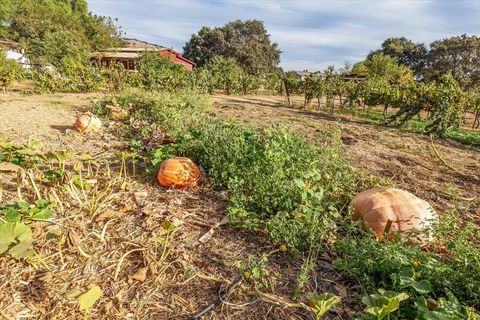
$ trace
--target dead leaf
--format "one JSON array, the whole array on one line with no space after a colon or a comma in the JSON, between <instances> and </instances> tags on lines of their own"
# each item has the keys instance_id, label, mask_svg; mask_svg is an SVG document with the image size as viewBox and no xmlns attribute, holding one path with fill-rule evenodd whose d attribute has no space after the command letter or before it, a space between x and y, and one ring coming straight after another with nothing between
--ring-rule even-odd
<instances>
[{"instance_id":1,"label":"dead leaf","mask_svg":"<svg viewBox=\"0 0 480 320\"><path fill-rule=\"evenodd\" d=\"M72 299L77 297L83 292L80 289L76 288L70 290L65 293L65 297L68 299Z\"/></svg>"},{"instance_id":2,"label":"dead leaf","mask_svg":"<svg viewBox=\"0 0 480 320\"><path fill-rule=\"evenodd\" d=\"M213 236L214 232L214 228L211 228L211 229L200 237L198 241L202 243L202 244L205 243Z\"/></svg>"},{"instance_id":3,"label":"dead leaf","mask_svg":"<svg viewBox=\"0 0 480 320\"><path fill-rule=\"evenodd\" d=\"M38 276L38 280L40 280L46 283L52 282L50 281L53 279L53 275L52 272L46 272Z\"/></svg>"},{"instance_id":4,"label":"dead leaf","mask_svg":"<svg viewBox=\"0 0 480 320\"><path fill-rule=\"evenodd\" d=\"M104 305L104 309L105 313L109 314L111 310L114 306L113 302L110 300Z\"/></svg>"},{"instance_id":5,"label":"dead leaf","mask_svg":"<svg viewBox=\"0 0 480 320\"><path fill-rule=\"evenodd\" d=\"M12 163L8 162L1 162L0 165L0 171L8 172L12 172L23 171L25 170L21 167Z\"/></svg>"},{"instance_id":6,"label":"dead leaf","mask_svg":"<svg viewBox=\"0 0 480 320\"><path fill-rule=\"evenodd\" d=\"M147 198L148 194L146 191L139 191L134 193L134 197L135 203L139 206L143 206L146 198Z\"/></svg>"},{"instance_id":7,"label":"dead leaf","mask_svg":"<svg viewBox=\"0 0 480 320\"><path fill-rule=\"evenodd\" d=\"M228 224L230 222L228 216L224 216L219 223L216 224L216 227L218 227Z\"/></svg>"},{"instance_id":8,"label":"dead leaf","mask_svg":"<svg viewBox=\"0 0 480 320\"><path fill-rule=\"evenodd\" d=\"M108 209L102 213L100 215L99 214L95 220L97 222L103 221L114 217L117 215L117 212L111 209Z\"/></svg>"},{"instance_id":9,"label":"dead leaf","mask_svg":"<svg viewBox=\"0 0 480 320\"><path fill-rule=\"evenodd\" d=\"M171 220L171 224L176 227L179 227L183 225L184 223L184 221L180 219L179 219L176 217L172 217Z\"/></svg>"},{"instance_id":10,"label":"dead leaf","mask_svg":"<svg viewBox=\"0 0 480 320\"><path fill-rule=\"evenodd\" d=\"M69 246L71 247L75 247L79 245L81 241L81 239L79 235L73 230L69 230L68 232L68 236L67 241Z\"/></svg>"},{"instance_id":11,"label":"dead leaf","mask_svg":"<svg viewBox=\"0 0 480 320\"><path fill-rule=\"evenodd\" d=\"M339 296L343 297L341 298L346 298L348 295L346 287L342 285L338 284L333 287L336 289L336 290Z\"/></svg>"},{"instance_id":12,"label":"dead leaf","mask_svg":"<svg viewBox=\"0 0 480 320\"><path fill-rule=\"evenodd\" d=\"M147 275L148 267L143 267L139 269L138 269L136 273L129 277L132 279L137 280L142 282L146 280Z\"/></svg>"}]
</instances>

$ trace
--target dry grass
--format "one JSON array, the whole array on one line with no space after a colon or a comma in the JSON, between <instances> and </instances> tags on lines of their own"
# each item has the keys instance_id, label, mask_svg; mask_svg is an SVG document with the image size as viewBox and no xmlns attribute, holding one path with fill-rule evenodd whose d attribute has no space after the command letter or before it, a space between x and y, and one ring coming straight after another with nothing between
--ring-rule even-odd
<instances>
[{"instance_id":1,"label":"dry grass","mask_svg":"<svg viewBox=\"0 0 480 320\"><path fill-rule=\"evenodd\" d=\"M125 148L124 142L118 139L115 124L107 124L100 134L81 135L71 130L75 115L86 108L94 95L56 95L26 96L11 94L0 98L0 137L22 142L34 139L43 142L46 149L70 149L74 156L67 162L67 170L72 171L73 164L85 153L93 155L98 163L97 188L78 193L78 199L63 187L54 189L61 203L51 221L33 223L36 255L29 261L16 261L3 254L0 258L0 315L7 319L78 319L83 317L74 298L67 298L66 294L75 287L84 292L92 282L103 289L103 295L87 316L92 319L186 319L218 298L239 275L236 263L251 255L257 256L275 249L261 233L236 229L222 223L225 219L226 195L224 191L211 189L208 184L193 192L162 189L140 167L136 176L121 177L117 152ZM340 120L329 114L278 108L281 97L233 97L217 96L213 112L219 117L261 125L282 122L302 131L319 144L331 135L340 134L356 166L380 177L391 179L398 185L430 201L438 209L448 208L456 197L480 197L479 183L469 177L480 173L480 156L478 150L446 141L436 147L448 163L459 169L463 175L453 172L434 157L428 139L418 135L403 133L391 129L360 124L353 118L344 117ZM287 308L279 299L288 300L293 292L301 262L287 255L279 253L271 256L269 286L263 291L278 297L278 301L254 295L249 283L243 283L217 307L206 315L204 319L313 319L313 315L301 308ZM305 290L345 294L345 286L347 297L326 317L330 319L352 319L353 298L348 293L354 288L336 273L326 256L319 263ZM3 183L3 203L18 201L16 174L0 172L0 178ZM24 200L32 201L37 197L31 186L26 182L21 189ZM52 227L60 228L63 236L46 239L47 230ZM55 198L50 188L38 183L41 195ZM176 225L175 231L168 233L161 225L167 220ZM477 207L473 206L471 214L480 214ZM205 234L214 233L204 242Z\"/></svg>"},{"instance_id":2,"label":"dry grass","mask_svg":"<svg viewBox=\"0 0 480 320\"><path fill-rule=\"evenodd\" d=\"M127 178L120 175L120 160L116 154L126 146L116 136L115 123L107 124L101 134L81 135L72 130L71 125L76 114L84 109L91 97L74 95L26 97L13 94L0 105L1 111L16 109L16 113L2 118L0 135L21 143L34 139L43 142L46 150L70 149L73 155L66 163L67 172L74 172L73 166L86 152L95 157L93 170L97 185L90 190L68 191L65 185L53 188L35 180L41 196L60 202L51 221L32 223L36 255L27 261L17 261L6 255L0 256L0 268L5 271L0 274L0 315L7 319L78 319L83 317L75 298L68 297L71 290L77 289L84 293L93 282L102 289L103 295L87 316L92 319L186 319L217 299L240 274L236 262L246 260L248 255L259 256L263 252L275 249L261 233L236 229L225 224L226 195L224 191L211 189L208 184L198 190L189 192L163 189L139 167L137 176L133 176L130 165ZM299 261L280 253L271 257L269 286L263 290L275 299L255 296L249 283L243 283L217 307L208 313L204 319L313 319L312 314L301 308L287 308L281 301L287 301L294 290L295 280L300 268ZM328 262L319 261L315 275L307 285L305 292L313 291L338 293L345 290L341 279ZM3 203L15 203L18 199L16 173L0 172L0 178L3 183ZM330 318L349 318L351 298L346 298L342 304L330 313ZM31 185L26 181L21 184L21 199L33 202L37 196ZM46 239L49 228L61 229L61 236ZM174 232L167 232L163 226L164 221L171 221L176 227ZM32 172L36 177L46 164L41 164ZM47 128L53 124L61 126L61 130Z\"/></svg>"}]
</instances>

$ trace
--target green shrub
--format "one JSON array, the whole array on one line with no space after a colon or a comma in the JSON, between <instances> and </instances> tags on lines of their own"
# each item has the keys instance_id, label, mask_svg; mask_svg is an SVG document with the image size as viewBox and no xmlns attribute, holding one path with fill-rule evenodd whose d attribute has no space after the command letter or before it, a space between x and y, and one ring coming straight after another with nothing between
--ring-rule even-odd
<instances>
[{"instance_id":1,"label":"green shrub","mask_svg":"<svg viewBox=\"0 0 480 320\"><path fill-rule=\"evenodd\" d=\"M166 56L160 56L157 51L147 51L143 53L138 65L138 68L144 87L151 89L164 90L173 90L185 88L188 73L183 65L176 63Z\"/></svg>"},{"instance_id":2,"label":"green shrub","mask_svg":"<svg viewBox=\"0 0 480 320\"><path fill-rule=\"evenodd\" d=\"M97 69L87 62L78 61L73 59L65 58L57 69L51 70L44 68L38 70L34 70L32 75L35 85L36 90L42 92L90 92L98 90L101 87L103 80Z\"/></svg>"},{"instance_id":3,"label":"green shrub","mask_svg":"<svg viewBox=\"0 0 480 320\"><path fill-rule=\"evenodd\" d=\"M321 149L309 143L303 135L294 133L286 128L276 126L260 130L245 126L225 123L208 117L201 121L195 122L176 144L174 153L192 158L202 166L216 185L227 188L230 194L228 211L232 224L265 230L277 243L285 243L294 251L314 246L318 248L336 227L336 221L352 194L355 184L355 177L349 164L341 155L341 149L337 146L327 146Z\"/></svg>"},{"instance_id":4,"label":"green shrub","mask_svg":"<svg viewBox=\"0 0 480 320\"><path fill-rule=\"evenodd\" d=\"M208 96L185 91L171 92L163 92L149 91L131 88L123 91L122 93L108 97L98 102L94 107L92 111L96 114L102 117L107 117L109 109L106 106L115 105L124 108L128 111L131 119L131 123L123 127L123 132L125 137L133 141L137 147L142 148L142 143L150 138L151 134L157 129L157 125L161 125L162 129L174 137L178 136L188 128L188 123L197 119L199 115L203 113L208 109L210 105Z\"/></svg>"}]
</instances>

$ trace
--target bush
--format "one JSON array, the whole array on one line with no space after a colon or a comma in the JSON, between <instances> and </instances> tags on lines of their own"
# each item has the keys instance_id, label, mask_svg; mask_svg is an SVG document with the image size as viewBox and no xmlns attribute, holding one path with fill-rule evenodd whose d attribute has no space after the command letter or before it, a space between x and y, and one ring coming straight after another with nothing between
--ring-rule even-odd
<instances>
[{"instance_id":1,"label":"bush","mask_svg":"<svg viewBox=\"0 0 480 320\"><path fill-rule=\"evenodd\" d=\"M146 88L160 90L172 90L184 88L187 80L187 72L183 65L176 63L166 56L160 56L157 51L147 51L143 53L138 65L139 65L138 70L143 82L143 84Z\"/></svg>"},{"instance_id":2,"label":"bush","mask_svg":"<svg viewBox=\"0 0 480 320\"><path fill-rule=\"evenodd\" d=\"M15 61L7 58L5 52L0 47L0 85L5 93L6 93L8 87L12 85L14 81L20 77L23 71L21 66Z\"/></svg>"},{"instance_id":3,"label":"bush","mask_svg":"<svg viewBox=\"0 0 480 320\"><path fill-rule=\"evenodd\" d=\"M36 90L42 92L90 92L98 90L101 86L103 80L99 73L99 71L88 62L84 61L78 61L74 59L65 58L57 69L53 70L45 68L34 70L32 75L35 85Z\"/></svg>"},{"instance_id":4,"label":"bush","mask_svg":"<svg viewBox=\"0 0 480 320\"><path fill-rule=\"evenodd\" d=\"M120 94L105 98L94 107L93 112L102 117L107 117L109 109L106 106L113 105L117 105L125 109L129 112L131 119L131 124L125 126L123 131L126 137L136 143L138 147L142 147L142 141L147 140L156 129L158 124L171 135L175 137L187 129L190 121L195 121L199 114L204 113L209 107L209 100L208 96L185 91L171 92L165 92L147 91L140 89L131 88L124 91Z\"/></svg>"},{"instance_id":5,"label":"bush","mask_svg":"<svg viewBox=\"0 0 480 320\"><path fill-rule=\"evenodd\" d=\"M327 146L321 149L309 143L301 134L297 134L285 128L276 126L260 130L245 126L230 124L207 117L200 121L191 123L191 127L183 134L174 148L173 153L193 158L204 168L216 186L224 187L230 192L228 213L231 221L234 225L265 230L277 243L285 243L293 250L300 250L312 246L318 249L336 227L336 222L354 190L355 180L353 172L347 161L341 155L341 149L337 146Z\"/></svg>"}]
</instances>

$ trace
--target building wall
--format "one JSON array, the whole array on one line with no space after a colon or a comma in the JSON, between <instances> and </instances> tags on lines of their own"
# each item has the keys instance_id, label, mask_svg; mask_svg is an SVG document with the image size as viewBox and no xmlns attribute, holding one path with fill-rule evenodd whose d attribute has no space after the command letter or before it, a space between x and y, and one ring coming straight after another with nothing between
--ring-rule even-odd
<instances>
[{"instance_id":1,"label":"building wall","mask_svg":"<svg viewBox=\"0 0 480 320\"><path fill-rule=\"evenodd\" d=\"M193 65L187 61L179 57L175 54L169 51L165 51L167 50L163 51L159 51L162 56L170 56L171 59L175 62L183 65L187 71L192 71L193 69Z\"/></svg>"}]
</instances>

